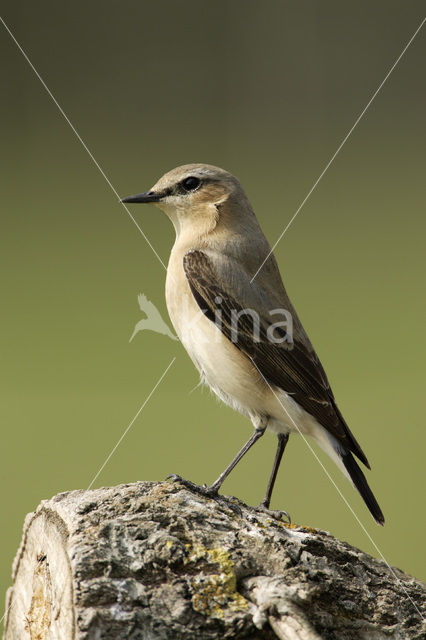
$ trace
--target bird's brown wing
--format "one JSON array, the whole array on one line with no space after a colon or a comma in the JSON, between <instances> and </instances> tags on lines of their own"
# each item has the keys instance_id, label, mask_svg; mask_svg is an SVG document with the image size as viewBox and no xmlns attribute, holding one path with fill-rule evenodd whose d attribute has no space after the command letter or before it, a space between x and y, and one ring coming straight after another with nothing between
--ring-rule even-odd
<instances>
[{"instance_id":1,"label":"bird's brown wing","mask_svg":"<svg viewBox=\"0 0 426 640\"><path fill-rule=\"evenodd\" d=\"M236 347L251 359L260 372L269 383L291 395L295 401L309 413L347 449L356 454L361 461L368 466L368 461L345 422L335 402L327 377L318 357L308 341L305 342L293 335L293 342L272 342L267 332L272 323L266 312L264 303L253 307L253 298L247 303L240 291L247 291L247 287L253 287L248 277L242 286L235 287L236 281L241 285L241 271L236 278L229 260L227 266L227 272L221 269L220 277L213 260L204 251L191 251L184 256L183 263L186 276L195 299L200 308L209 319L217 324L225 336L234 343ZM248 308L252 309L259 319L258 336L253 329L253 320L251 315L244 313ZM236 295L230 291L237 290L240 295Z\"/></svg>"}]
</instances>

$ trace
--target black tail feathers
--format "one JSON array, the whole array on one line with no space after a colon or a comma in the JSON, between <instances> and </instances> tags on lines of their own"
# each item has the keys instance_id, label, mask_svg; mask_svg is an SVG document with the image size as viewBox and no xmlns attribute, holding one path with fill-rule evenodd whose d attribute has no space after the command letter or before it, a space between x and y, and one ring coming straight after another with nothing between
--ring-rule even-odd
<instances>
[{"instance_id":1,"label":"black tail feathers","mask_svg":"<svg viewBox=\"0 0 426 640\"><path fill-rule=\"evenodd\" d=\"M370 512L378 524L383 525L385 521L383 514L371 490L363 473L351 453L349 452L341 454L342 461L352 481L362 497Z\"/></svg>"}]
</instances>

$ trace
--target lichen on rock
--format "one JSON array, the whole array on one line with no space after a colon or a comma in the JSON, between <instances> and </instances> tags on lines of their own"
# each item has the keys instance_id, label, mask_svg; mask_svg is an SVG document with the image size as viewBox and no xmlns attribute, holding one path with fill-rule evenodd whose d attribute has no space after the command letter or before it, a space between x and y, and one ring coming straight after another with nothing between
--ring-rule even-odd
<instances>
[{"instance_id":1,"label":"lichen on rock","mask_svg":"<svg viewBox=\"0 0 426 640\"><path fill-rule=\"evenodd\" d=\"M26 639L30 626L34 633L48 624L51 637L78 640L214 640L218 638L238 640L270 640L291 631L295 638L338 640L369 640L373 638L420 640L426 633L419 613L426 608L425 587L420 582L322 531L278 522L235 499L209 498L176 483L140 482L92 491L75 491L64 493L44 502L26 519L23 539L14 566L14 584L8 595L5 640ZM38 558L43 558L44 567L37 568Z\"/></svg>"},{"instance_id":2,"label":"lichen on rock","mask_svg":"<svg viewBox=\"0 0 426 640\"><path fill-rule=\"evenodd\" d=\"M234 565L229 553L226 549L219 547L209 549L200 544L188 545L189 556L187 562L198 564L201 559L207 564L198 567L198 573L190 581L193 592L192 597L192 605L194 610L202 614L219 618L224 618L224 607L228 607L231 611L248 610L248 601L237 591L237 583ZM218 572L211 573L212 567Z\"/></svg>"}]
</instances>

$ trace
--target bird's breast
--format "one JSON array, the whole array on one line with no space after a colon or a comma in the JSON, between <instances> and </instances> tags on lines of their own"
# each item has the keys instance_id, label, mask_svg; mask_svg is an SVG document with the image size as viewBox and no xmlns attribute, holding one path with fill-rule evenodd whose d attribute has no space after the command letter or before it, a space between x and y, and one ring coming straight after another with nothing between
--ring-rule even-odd
<instances>
[{"instance_id":1,"label":"bird's breast","mask_svg":"<svg viewBox=\"0 0 426 640\"><path fill-rule=\"evenodd\" d=\"M222 333L220 326L207 317L197 303L192 293L183 268L182 259L177 259L172 255L169 264L166 282L166 301L170 317L177 334L192 360L199 371L202 378L223 401L246 415L263 413L265 389L261 378L250 360Z\"/></svg>"},{"instance_id":2,"label":"bird's breast","mask_svg":"<svg viewBox=\"0 0 426 640\"><path fill-rule=\"evenodd\" d=\"M169 264L166 281L166 301L170 317L177 334L185 348L201 373L205 376L213 344L219 337L217 333L218 329L204 314L195 300L186 277L183 267L182 260L172 260L173 255Z\"/></svg>"}]
</instances>

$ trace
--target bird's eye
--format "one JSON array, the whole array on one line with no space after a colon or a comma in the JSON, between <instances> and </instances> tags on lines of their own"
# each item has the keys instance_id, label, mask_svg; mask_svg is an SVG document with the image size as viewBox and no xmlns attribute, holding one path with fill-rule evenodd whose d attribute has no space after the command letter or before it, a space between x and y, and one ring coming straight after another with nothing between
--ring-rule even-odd
<instances>
[{"instance_id":1,"label":"bird's eye","mask_svg":"<svg viewBox=\"0 0 426 640\"><path fill-rule=\"evenodd\" d=\"M183 180L181 184L182 184L183 190L188 192L196 190L200 185L201 184L201 180L195 177L191 176Z\"/></svg>"}]
</instances>

